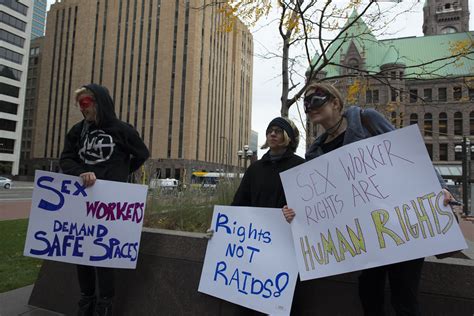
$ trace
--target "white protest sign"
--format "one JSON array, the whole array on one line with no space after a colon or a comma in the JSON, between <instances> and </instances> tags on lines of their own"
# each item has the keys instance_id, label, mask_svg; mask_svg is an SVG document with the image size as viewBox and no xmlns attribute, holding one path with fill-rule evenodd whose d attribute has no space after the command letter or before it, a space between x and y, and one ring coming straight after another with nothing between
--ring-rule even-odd
<instances>
[{"instance_id":1,"label":"white protest sign","mask_svg":"<svg viewBox=\"0 0 474 316\"><path fill-rule=\"evenodd\" d=\"M101 180L97 180L94 185L88 188L82 187L82 180L78 177L42 171L36 171L32 200L32 204L25 246L24 255L43 259L94 266L135 269L137 261L147 193L147 186Z\"/></svg>"},{"instance_id":2,"label":"white protest sign","mask_svg":"<svg viewBox=\"0 0 474 316\"><path fill-rule=\"evenodd\" d=\"M443 193L417 126L413 125L408 127L350 144L291 169L280 174L289 206L295 210L296 215L292 227L296 255L301 279L307 280L409 260L466 248L466 243L450 208L443 206Z\"/></svg>"},{"instance_id":3,"label":"white protest sign","mask_svg":"<svg viewBox=\"0 0 474 316\"><path fill-rule=\"evenodd\" d=\"M215 206L211 226L214 231L213 237L209 240L199 286L199 291L258 311L274 315L289 315L297 276L297 269L291 233L290 226L284 219L281 209L245 207Z\"/></svg>"}]
</instances>

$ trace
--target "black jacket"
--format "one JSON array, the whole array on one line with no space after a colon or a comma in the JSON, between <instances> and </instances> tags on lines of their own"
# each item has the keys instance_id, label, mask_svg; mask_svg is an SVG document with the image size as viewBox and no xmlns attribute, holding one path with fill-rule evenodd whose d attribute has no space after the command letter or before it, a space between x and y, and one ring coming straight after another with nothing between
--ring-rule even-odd
<instances>
[{"instance_id":1,"label":"black jacket","mask_svg":"<svg viewBox=\"0 0 474 316\"><path fill-rule=\"evenodd\" d=\"M289 150L278 160L272 162L268 151L261 159L250 165L245 173L231 205L234 206L243 206L264 207L281 208L287 204L279 173L287 170L304 162L304 159L296 155Z\"/></svg>"},{"instance_id":2,"label":"black jacket","mask_svg":"<svg viewBox=\"0 0 474 316\"><path fill-rule=\"evenodd\" d=\"M83 120L72 127L66 136L64 148L59 161L62 171L66 174L77 176L85 172L94 172L98 179L126 182L130 173L138 169L146 160L149 156L149 151L135 129L130 125L118 119L114 111L114 104L106 88L95 84L84 86L93 92L96 102L98 124L92 123Z\"/></svg>"}]
</instances>

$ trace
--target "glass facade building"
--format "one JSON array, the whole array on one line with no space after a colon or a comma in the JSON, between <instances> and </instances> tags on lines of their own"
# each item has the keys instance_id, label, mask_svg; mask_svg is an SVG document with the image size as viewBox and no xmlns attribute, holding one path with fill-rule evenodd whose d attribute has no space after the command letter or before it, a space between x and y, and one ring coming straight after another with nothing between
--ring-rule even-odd
<instances>
[{"instance_id":1,"label":"glass facade building","mask_svg":"<svg viewBox=\"0 0 474 316\"><path fill-rule=\"evenodd\" d=\"M35 39L35 38L44 36L45 31L46 19L46 13L47 1L45 0L34 0L33 11L32 22L31 35L31 39Z\"/></svg>"}]
</instances>

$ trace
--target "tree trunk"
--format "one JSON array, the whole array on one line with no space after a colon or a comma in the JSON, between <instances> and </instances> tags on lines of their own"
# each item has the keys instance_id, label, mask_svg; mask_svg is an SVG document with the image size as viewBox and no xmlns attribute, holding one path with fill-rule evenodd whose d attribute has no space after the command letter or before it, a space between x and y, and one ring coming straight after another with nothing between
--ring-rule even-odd
<instances>
[{"instance_id":1,"label":"tree trunk","mask_svg":"<svg viewBox=\"0 0 474 316\"><path fill-rule=\"evenodd\" d=\"M290 38L288 37L283 38L284 41L282 55L282 84L281 107L281 117L288 117L289 108L288 106L289 84L289 65L288 67L289 59L289 44Z\"/></svg>"}]
</instances>

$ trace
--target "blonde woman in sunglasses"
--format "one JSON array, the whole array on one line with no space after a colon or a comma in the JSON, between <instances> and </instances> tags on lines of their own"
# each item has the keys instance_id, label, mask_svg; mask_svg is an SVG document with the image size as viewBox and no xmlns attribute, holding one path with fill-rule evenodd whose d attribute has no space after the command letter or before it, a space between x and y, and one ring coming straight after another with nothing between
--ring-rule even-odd
<instances>
[{"instance_id":1,"label":"blonde woman in sunglasses","mask_svg":"<svg viewBox=\"0 0 474 316\"><path fill-rule=\"evenodd\" d=\"M367 138L394 130L393 126L380 113L373 109L362 109L357 106L351 106L344 110L344 101L339 91L331 85L323 83L314 82L309 85L305 93L304 104L305 111L312 124L319 124L325 131L314 142L306 152L306 161L310 160L348 144ZM417 296L424 258L363 270L359 278L359 296L365 315L384 315L384 293L386 275L388 276L391 290L391 303L397 315L420 315L420 311ZM291 222L295 216L294 210L285 206L282 211L287 221ZM452 196L447 190L443 190L445 194L444 201L445 205L454 200ZM437 174L442 187L446 188L444 180Z\"/></svg>"}]
</instances>

